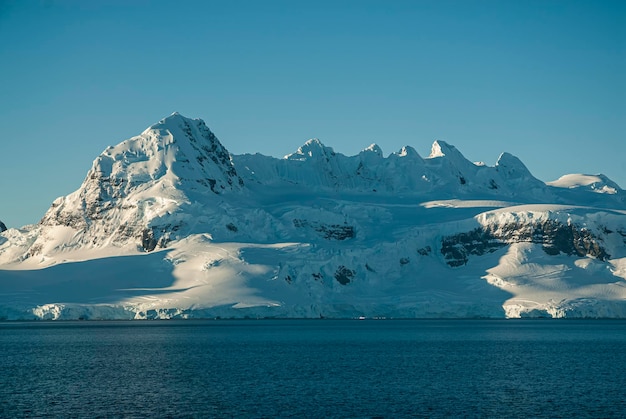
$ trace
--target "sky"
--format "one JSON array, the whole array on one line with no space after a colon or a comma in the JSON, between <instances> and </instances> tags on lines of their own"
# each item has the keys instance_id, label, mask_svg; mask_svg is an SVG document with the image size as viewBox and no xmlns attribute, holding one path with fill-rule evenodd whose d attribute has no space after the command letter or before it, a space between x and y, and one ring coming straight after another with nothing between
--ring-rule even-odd
<instances>
[{"instance_id":1,"label":"sky","mask_svg":"<svg viewBox=\"0 0 626 419\"><path fill-rule=\"evenodd\" d=\"M122 142L175 111L191 118L202 118L232 154L258 153L281 157L294 151L309 138L318 138L336 151L350 156L377 142L386 156L409 144L426 158L435 139L455 145L468 159L494 165L499 155L506 151L520 158L537 178L547 182L569 173L604 174L626 188L626 1L471 1L368 1L235 1L114 1L0 0L0 219L10 228L38 222L55 198L69 194L80 186L94 159L108 146Z\"/></svg>"}]
</instances>

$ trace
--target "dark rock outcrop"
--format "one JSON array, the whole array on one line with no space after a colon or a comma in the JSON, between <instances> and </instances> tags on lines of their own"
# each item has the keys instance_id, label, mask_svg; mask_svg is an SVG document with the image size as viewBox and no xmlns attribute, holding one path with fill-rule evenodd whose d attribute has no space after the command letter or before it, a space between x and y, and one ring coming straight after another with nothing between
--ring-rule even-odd
<instances>
[{"instance_id":1,"label":"dark rock outcrop","mask_svg":"<svg viewBox=\"0 0 626 419\"><path fill-rule=\"evenodd\" d=\"M421 248L417 250L417 253L422 256L426 256L430 254L432 251L432 250L431 246L426 246L423 248Z\"/></svg>"},{"instance_id":2,"label":"dark rock outcrop","mask_svg":"<svg viewBox=\"0 0 626 419\"><path fill-rule=\"evenodd\" d=\"M588 229L572 224L567 224L554 220L545 220L537 223L508 223L503 225L493 224L477 228L471 231L445 237L442 240L441 252L449 266L454 267L465 265L468 261L469 255L480 255L493 252L504 246L514 243L530 243L541 244L544 251L550 255L557 255L561 253L579 256L591 256L603 261L610 257L594 235Z\"/></svg>"},{"instance_id":3,"label":"dark rock outcrop","mask_svg":"<svg viewBox=\"0 0 626 419\"><path fill-rule=\"evenodd\" d=\"M346 224L330 224L332 225L300 219L294 219L293 223L296 228L304 228L308 227L311 228L319 234L322 238L329 240L344 240L354 238L356 234L354 227Z\"/></svg>"},{"instance_id":4,"label":"dark rock outcrop","mask_svg":"<svg viewBox=\"0 0 626 419\"><path fill-rule=\"evenodd\" d=\"M6 225L1 221L0 222L0 232L6 231L7 229Z\"/></svg>"},{"instance_id":5,"label":"dark rock outcrop","mask_svg":"<svg viewBox=\"0 0 626 419\"><path fill-rule=\"evenodd\" d=\"M196 156L196 160L203 170L209 164L209 160L220 169L229 187L236 186L243 186L243 180L239 176L234 166L229 152L223 146L210 129L206 126L204 122L199 120L193 121L180 116L181 127L191 147L195 152ZM211 191L218 194L227 187L219 180L219 188L217 188L218 180L211 178L206 179L198 179L197 181L202 184L210 187ZM191 123L193 124L200 134L200 138L195 137Z\"/></svg>"},{"instance_id":6,"label":"dark rock outcrop","mask_svg":"<svg viewBox=\"0 0 626 419\"><path fill-rule=\"evenodd\" d=\"M180 225L175 225L167 224L160 226L153 226L149 228L144 228L141 233L141 245L146 252L150 252L157 248L166 248L171 239L172 234L179 230Z\"/></svg>"},{"instance_id":7,"label":"dark rock outcrop","mask_svg":"<svg viewBox=\"0 0 626 419\"><path fill-rule=\"evenodd\" d=\"M340 284L345 285L346 285L351 282L352 278L355 276L356 272L342 265L340 266L339 266L335 273L335 278Z\"/></svg>"}]
</instances>

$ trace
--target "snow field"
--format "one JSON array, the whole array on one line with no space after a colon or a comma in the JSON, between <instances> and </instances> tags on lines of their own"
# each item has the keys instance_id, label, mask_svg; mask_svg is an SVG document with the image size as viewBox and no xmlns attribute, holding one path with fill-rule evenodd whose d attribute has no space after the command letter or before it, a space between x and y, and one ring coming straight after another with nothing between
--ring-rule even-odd
<instances>
[{"instance_id":1,"label":"snow field","mask_svg":"<svg viewBox=\"0 0 626 419\"><path fill-rule=\"evenodd\" d=\"M626 206L622 189L601 175L569 175L547 185L534 178L519 159L504 152L493 167L468 161L455 147L438 140L427 159L408 146L386 157L375 143L355 156L345 156L313 139L282 160L260 155L231 156L202 122L174 114L136 136L104 151L95 161L80 189L55 201L40 223L0 233L0 319L262 317L626 317ZM548 254L540 244L496 237L515 237L515 229L549 222L586 229L609 256L605 261L586 255ZM453 267L442 249L443 240L481 230L492 232L491 242L467 242L466 249L480 249Z\"/></svg>"}]
</instances>

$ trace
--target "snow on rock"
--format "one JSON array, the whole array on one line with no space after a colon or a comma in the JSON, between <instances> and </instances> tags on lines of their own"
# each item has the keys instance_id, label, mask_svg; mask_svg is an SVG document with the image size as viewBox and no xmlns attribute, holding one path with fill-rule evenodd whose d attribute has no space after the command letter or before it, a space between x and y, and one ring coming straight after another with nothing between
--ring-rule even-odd
<instances>
[{"instance_id":1,"label":"snow on rock","mask_svg":"<svg viewBox=\"0 0 626 419\"><path fill-rule=\"evenodd\" d=\"M228 152L201 120L192 120L175 113L146 130L140 135L108 148L95 160L82 185L76 192L56 200L40 222L43 227L67 226L76 232L75 240L64 241L70 245L89 243L96 248L109 245L122 246L131 243L146 251L151 251L158 247L165 247L170 240L181 236L185 226L195 222L185 208L193 205L219 202L218 196L243 189L243 181L238 175Z\"/></svg>"},{"instance_id":2,"label":"snow on rock","mask_svg":"<svg viewBox=\"0 0 626 419\"><path fill-rule=\"evenodd\" d=\"M334 157L335 153L332 148L325 146L319 139L315 138L309 140L295 152L284 157L289 160L294 160L301 161L323 159L327 161L331 158Z\"/></svg>"},{"instance_id":3,"label":"snow on rock","mask_svg":"<svg viewBox=\"0 0 626 419\"><path fill-rule=\"evenodd\" d=\"M134 319L163 318L332 317L626 317L626 206L623 190L603 176L569 175L547 185L535 178L519 159L504 152L494 166L469 162L453 145L437 140L426 159L408 145L386 157L375 143L354 156L342 155L315 138L281 159L255 154L231 155L202 121L175 113L140 134L106 150L96 159L79 190L55 200L39 224L0 231L0 319Z\"/></svg>"},{"instance_id":4,"label":"snow on rock","mask_svg":"<svg viewBox=\"0 0 626 419\"><path fill-rule=\"evenodd\" d=\"M577 189L582 189L597 193L608 194L617 194L619 191L623 193L618 185L603 175L568 174L563 176L556 180L551 182L547 182L548 185L560 188Z\"/></svg>"},{"instance_id":5,"label":"snow on rock","mask_svg":"<svg viewBox=\"0 0 626 419\"><path fill-rule=\"evenodd\" d=\"M382 149L376 144L374 143L367 147L367 148L363 149L360 155L366 155L370 153L378 158L382 158L383 157L383 153Z\"/></svg>"}]
</instances>

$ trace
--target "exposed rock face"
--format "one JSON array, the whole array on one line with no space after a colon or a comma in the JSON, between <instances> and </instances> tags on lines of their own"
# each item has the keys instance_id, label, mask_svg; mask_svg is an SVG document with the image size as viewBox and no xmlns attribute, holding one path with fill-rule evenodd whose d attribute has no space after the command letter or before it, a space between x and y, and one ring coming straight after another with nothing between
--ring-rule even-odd
<instances>
[{"instance_id":1,"label":"exposed rock face","mask_svg":"<svg viewBox=\"0 0 626 419\"><path fill-rule=\"evenodd\" d=\"M141 234L141 246L146 252L150 252L157 248L165 248L174 234L178 231L179 227L178 225L172 225L168 224L161 226L153 226L150 228L144 228Z\"/></svg>"},{"instance_id":2,"label":"exposed rock face","mask_svg":"<svg viewBox=\"0 0 626 419\"><path fill-rule=\"evenodd\" d=\"M194 180L204 186L208 186L212 192L218 194L225 190L243 186L243 181L238 175L231 158L230 154L213 133L202 120L192 120L179 116L179 123L187 139L189 145L193 152L187 154L193 155L207 176L203 178L196 178L193 176L186 180Z\"/></svg>"},{"instance_id":3,"label":"exposed rock face","mask_svg":"<svg viewBox=\"0 0 626 419\"><path fill-rule=\"evenodd\" d=\"M345 156L313 139L282 160L258 154L231 156L203 122L173 114L134 137L104 151L94 163L79 190L55 201L40 223L0 233L0 318L64 318L283 317L503 317L543 316L626 317L626 194L604 177L576 175L548 185L533 177L520 160L504 152L494 167L468 161L455 147L442 141L435 142L430 155L424 159L408 145L386 157L375 143L355 156ZM27 314L14 314L30 300Z\"/></svg>"},{"instance_id":4,"label":"exposed rock face","mask_svg":"<svg viewBox=\"0 0 626 419\"><path fill-rule=\"evenodd\" d=\"M354 238L356 233L354 227L346 224L342 225L338 224L333 224L331 225L314 221L310 221L301 219L294 219L293 223L296 228L311 228L315 231L322 237L328 240L332 239L335 240L344 240Z\"/></svg>"},{"instance_id":5,"label":"exposed rock face","mask_svg":"<svg viewBox=\"0 0 626 419\"><path fill-rule=\"evenodd\" d=\"M6 225L1 221L0 222L0 232L6 231L7 229Z\"/></svg>"},{"instance_id":6,"label":"exposed rock face","mask_svg":"<svg viewBox=\"0 0 626 419\"><path fill-rule=\"evenodd\" d=\"M441 253L443 254L447 264L452 267L456 267L464 265L468 262L468 255L482 255L488 252L493 252L507 244L503 240L496 237L490 232L477 227L476 229L469 232L461 233L453 236L443 237L442 242Z\"/></svg>"},{"instance_id":7,"label":"exposed rock face","mask_svg":"<svg viewBox=\"0 0 626 419\"><path fill-rule=\"evenodd\" d=\"M567 224L554 220L549 219L534 223L509 223L501 225L491 224L477 228L471 231L442 238L441 252L449 266L454 267L465 265L468 261L468 255L480 255L493 252L504 246L514 243L530 243L541 244L546 254L555 255L561 253L580 256L592 256L600 260L605 260L610 257L594 235L588 229L572 224Z\"/></svg>"},{"instance_id":8,"label":"exposed rock face","mask_svg":"<svg viewBox=\"0 0 626 419\"><path fill-rule=\"evenodd\" d=\"M445 191L456 196L474 193L506 195L510 196L518 194L520 185L526 185L547 196L551 193L543 182L533 177L520 160L509 154L503 154L495 167L475 164L468 160L453 146L441 141L434 142L430 157L423 158L409 145L385 158L380 148L374 144L355 156L345 156L324 145L317 138L309 141L295 152L280 159L250 155L233 156L234 162L248 183L295 185L305 188L330 191L342 190L382 194L396 194L400 192L409 194L438 193Z\"/></svg>"},{"instance_id":9,"label":"exposed rock face","mask_svg":"<svg viewBox=\"0 0 626 419\"><path fill-rule=\"evenodd\" d=\"M342 266L339 266L335 273L335 278L340 284L345 285L346 285L351 282L351 281L354 277L356 273L354 270L350 269L345 266L341 265Z\"/></svg>"},{"instance_id":10,"label":"exposed rock face","mask_svg":"<svg viewBox=\"0 0 626 419\"><path fill-rule=\"evenodd\" d=\"M150 127L140 135L108 148L95 161L78 191L56 200L39 223L44 226L67 226L87 233L95 247L109 243L122 244L133 241L146 251L154 250L156 246L164 247L170 239L171 235L185 225L185 214L176 216L182 206L192 204L197 201L207 202L214 196L243 187L243 180L239 177L228 152L202 120L191 120L178 114L174 114Z\"/></svg>"}]
</instances>

